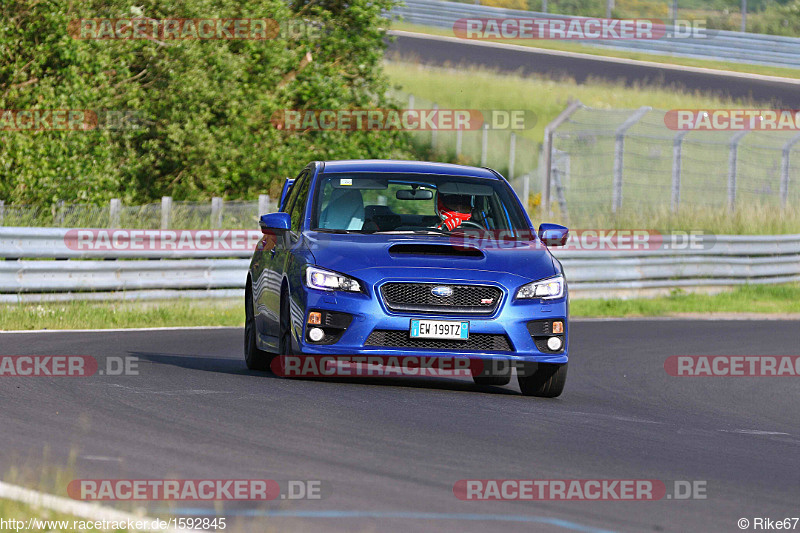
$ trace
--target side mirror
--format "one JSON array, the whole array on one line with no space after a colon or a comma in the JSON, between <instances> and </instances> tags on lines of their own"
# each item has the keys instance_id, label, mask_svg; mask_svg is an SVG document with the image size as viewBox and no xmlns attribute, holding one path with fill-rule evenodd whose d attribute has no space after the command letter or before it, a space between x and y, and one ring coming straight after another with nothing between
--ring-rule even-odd
<instances>
[{"instance_id":1,"label":"side mirror","mask_svg":"<svg viewBox=\"0 0 800 533\"><path fill-rule=\"evenodd\" d=\"M569 235L569 229L561 225L548 223L544 223L539 226L538 233L539 238L546 246L565 246Z\"/></svg>"},{"instance_id":2,"label":"side mirror","mask_svg":"<svg viewBox=\"0 0 800 533\"><path fill-rule=\"evenodd\" d=\"M271 233L275 230L288 230L291 225L291 216L287 213L278 212L261 215L259 223L262 233L266 234Z\"/></svg>"}]
</instances>

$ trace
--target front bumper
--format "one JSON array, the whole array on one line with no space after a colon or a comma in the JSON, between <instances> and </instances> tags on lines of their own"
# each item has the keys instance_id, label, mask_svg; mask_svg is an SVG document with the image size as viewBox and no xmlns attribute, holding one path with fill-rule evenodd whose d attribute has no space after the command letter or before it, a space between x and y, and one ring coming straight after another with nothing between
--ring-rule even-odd
<instances>
[{"instance_id":1,"label":"front bumper","mask_svg":"<svg viewBox=\"0 0 800 533\"><path fill-rule=\"evenodd\" d=\"M476 359L501 359L530 362L564 363L568 362L569 332L567 295L560 299L547 301L538 299L514 300L512 293L501 287L503 299L492 315L480 316L394 312L387 308L376 290L370 290L371 294L361 294L320 291L303 287L302 292L293 301L293 332L299 353L314 355L342 355L431 356ZM462 321L467 319L470 324L470 337L477 342L451 341L444 347L434 342L397 342L398 336L409 332L411 319L428 319ZM349 314L353 318L334 344L318 344L309 341L307 319L309 311L329 311ZM557 353L550 352L542 342L542 337L534 337L533 333L541 334L541 328L530 325L535 321L547 321L560 320L564 321L563 348ZM382 345L380 341L392 338L392 346ZM372 332L397 332L389 335L376 335ZM497 342L501 335L508 342Z\"/></svg>"}]
</instances>

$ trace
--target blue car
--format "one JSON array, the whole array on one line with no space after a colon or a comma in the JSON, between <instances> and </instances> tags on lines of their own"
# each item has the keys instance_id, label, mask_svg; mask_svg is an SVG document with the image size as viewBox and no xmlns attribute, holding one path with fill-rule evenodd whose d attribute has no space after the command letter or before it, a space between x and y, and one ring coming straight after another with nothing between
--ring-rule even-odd
<instances>
[{"instance_id":1,"label":"blue car","mask_svg":"<svg viewBox=\"0 0 800 533\"><path fill-rule=\"evenodd\" d=\"M267 370L276 355L322 356L331 355L431 356L483 361L472 377L480 385L508 385L515 367L522 394L553 398L561 394L566 380L569 342L567 285L560 263L547 248L566 244L568 229L557 224L542 224L536 233L523 207L507 181L492 169L428 162L377 160L311 162L294 180L286 180L278 212L261 216L260 225L264 236L256 247L246 280L245 360L249 369Z\"/></svg>"}]
</instances>

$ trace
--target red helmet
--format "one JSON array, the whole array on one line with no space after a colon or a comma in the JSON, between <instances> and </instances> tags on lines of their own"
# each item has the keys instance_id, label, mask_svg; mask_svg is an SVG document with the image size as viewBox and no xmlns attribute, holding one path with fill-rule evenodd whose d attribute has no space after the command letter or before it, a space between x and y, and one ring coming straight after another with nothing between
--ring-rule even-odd
<instances>
[{"instance_id":1,"label":"red helmet","mask_svg":"<svg viewBox=\"0 0 800 533\"><path fill-rule=\"evenodd\" d=\"M437 202L436 206L437 214L444 219L443 213L448 212L467 214L471 213L472 209L472 196L463 194L445 194L437 191Z\"/></svg>"}]
</instances>

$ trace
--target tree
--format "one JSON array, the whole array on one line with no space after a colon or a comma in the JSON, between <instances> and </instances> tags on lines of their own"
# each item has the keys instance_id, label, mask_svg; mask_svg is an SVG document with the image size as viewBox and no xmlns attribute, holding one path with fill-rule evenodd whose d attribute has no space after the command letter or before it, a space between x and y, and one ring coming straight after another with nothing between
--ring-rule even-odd
<instances>
[{"instance_id":1,"label":"tree","mask_svg":"<svg viewBox=\"0 0 800 533\"><path fill-rule=\"evenodd\" d=\"M6 114L5 128L0 120L0 198L10 203L50 203L58 200L96 202L119 196L127 203L141 203L167 195L180 199L253 197L315 159L407 156L410 143L403 132L279 131L270 124L272 114L280 110L392 107L385 94L389 85L381 69L384 46L382 10L389 9L392 0L337 2L285 2L281 0L187 0L170 5L154 0L142 0L133 8L121 0L5 0L0 9L0 109L25 111L63 109L96 111L100 126L86 131L12 131L8 124L17 125L19 116ZM152 39L94 39L90 24L77 19L133 19L271 19L277 22L275 38L263 40L203 39L176 40L155 32ZM122 129L108 129L120 114L126 119Z\"/></svg>"}]
</instances>

